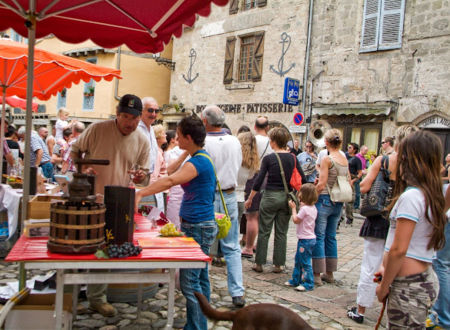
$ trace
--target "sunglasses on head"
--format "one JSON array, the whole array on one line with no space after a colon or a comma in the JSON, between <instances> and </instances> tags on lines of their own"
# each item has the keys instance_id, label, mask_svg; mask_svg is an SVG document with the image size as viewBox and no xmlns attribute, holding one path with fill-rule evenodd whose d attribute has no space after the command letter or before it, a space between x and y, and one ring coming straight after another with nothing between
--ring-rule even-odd
<instances>
[{"instance_id":1,"label":"sunglasses on head","mask_svg":"<svg viewBox=\"0 0 450 330\"><path fill-rule=\"evenodd\" d=\"M149 108L146 110L150 113L156 113L156 114L160 112L160 109L153 109Z\"/></svg>"}]
</instances>

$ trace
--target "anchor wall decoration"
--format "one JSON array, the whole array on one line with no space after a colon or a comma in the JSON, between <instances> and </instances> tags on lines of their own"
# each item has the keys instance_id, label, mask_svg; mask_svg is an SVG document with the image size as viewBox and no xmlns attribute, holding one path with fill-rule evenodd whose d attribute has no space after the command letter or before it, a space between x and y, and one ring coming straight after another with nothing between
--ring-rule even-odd
<instances>
[{"instance_id":1,"label":"anchor wall decoration","mask_svg":"<svg viewBox=\"0 0 450 330\"><path fill-rule=\"evenodd\" d=\"M187 83L191 84L199 75L199 73L196 73L195 77L192 78L192 68L196 60L197 55L195 50L192 48L191 48L189 57L190 59L190 65L187 73L187 77L183 74L182 76Z\"/></svg>"},{"instance_id":2,"label":"anchor wall decoration","mask_svg":"<svg viewBox=\"0 0 450 330\"><path fill-rule=\"evenodd\" d=\"M284 31L281 35L281 39L280 43L282 44L282 50L280 58L278 62L278 71L275 69L273 65L270 65L270 70L281 77L282 77L287 73L294 67L295 67L295 63L291 64L288 69L284 70L283 71L284 63L284 57L289 49L290 47L291 41L291 37L285 32Z\"/></svg>"}]
</instances>

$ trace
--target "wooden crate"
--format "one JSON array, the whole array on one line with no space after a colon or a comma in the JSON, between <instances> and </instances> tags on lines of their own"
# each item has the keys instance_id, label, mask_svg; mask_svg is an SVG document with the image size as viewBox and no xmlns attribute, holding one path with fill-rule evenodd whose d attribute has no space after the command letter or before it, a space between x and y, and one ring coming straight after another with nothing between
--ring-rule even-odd
<instances>
[{"instance_id":1,"label":"wooden crate","mask_svg":"<svg viewBox=\"0 0 450 330\"><path fill-rule=\"evenodd\" d=\"M27 211L28 215L28 219L50 219L50 204L64 199L60 196L52 195L36 195L29 201Z\"/></svg>"}]
</instances>

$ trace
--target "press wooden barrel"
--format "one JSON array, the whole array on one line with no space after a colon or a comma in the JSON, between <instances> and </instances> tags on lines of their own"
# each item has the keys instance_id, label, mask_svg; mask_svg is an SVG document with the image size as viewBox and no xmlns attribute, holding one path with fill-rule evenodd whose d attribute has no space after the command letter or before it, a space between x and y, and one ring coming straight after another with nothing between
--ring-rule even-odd
<instances>
[{"instance_id":1,"label":"press wooden barrel","mask_svg":"<svg viewBox=\"0 0 450 330\"><path fill-rule=\"evenodd\" d=\"M47 245L49 250L54 253L75 254L85 254L94 253L99 249L103 248L105 244L104 228L105 224L105 213L106 209L103 204L93 203L79 203L68 202L52 204L50 213L51 215L49 240Z\"/></svg>"}]
</instances>

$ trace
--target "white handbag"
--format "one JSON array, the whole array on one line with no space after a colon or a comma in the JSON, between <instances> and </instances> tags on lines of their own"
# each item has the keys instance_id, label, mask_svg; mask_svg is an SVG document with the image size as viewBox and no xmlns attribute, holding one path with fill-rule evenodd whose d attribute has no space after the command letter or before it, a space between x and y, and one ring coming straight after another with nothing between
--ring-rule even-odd
<instances>
[{"instance_id":1,"label":"white handbag","mask_svg":"<svg viewBox=\"0 0 450 330\"><path fill-rule=\"evenodd\" d=\"M336 181L331 189L329 188L328 184L326 185L332 202L351 202L353 199L353 195L352 197L353 192L347 175L338 175L336 179ZM334 161L333 161L330 156L331 163L332 161L333 166L336 166L335 165Z\"/></svg>"}]
</instances>

